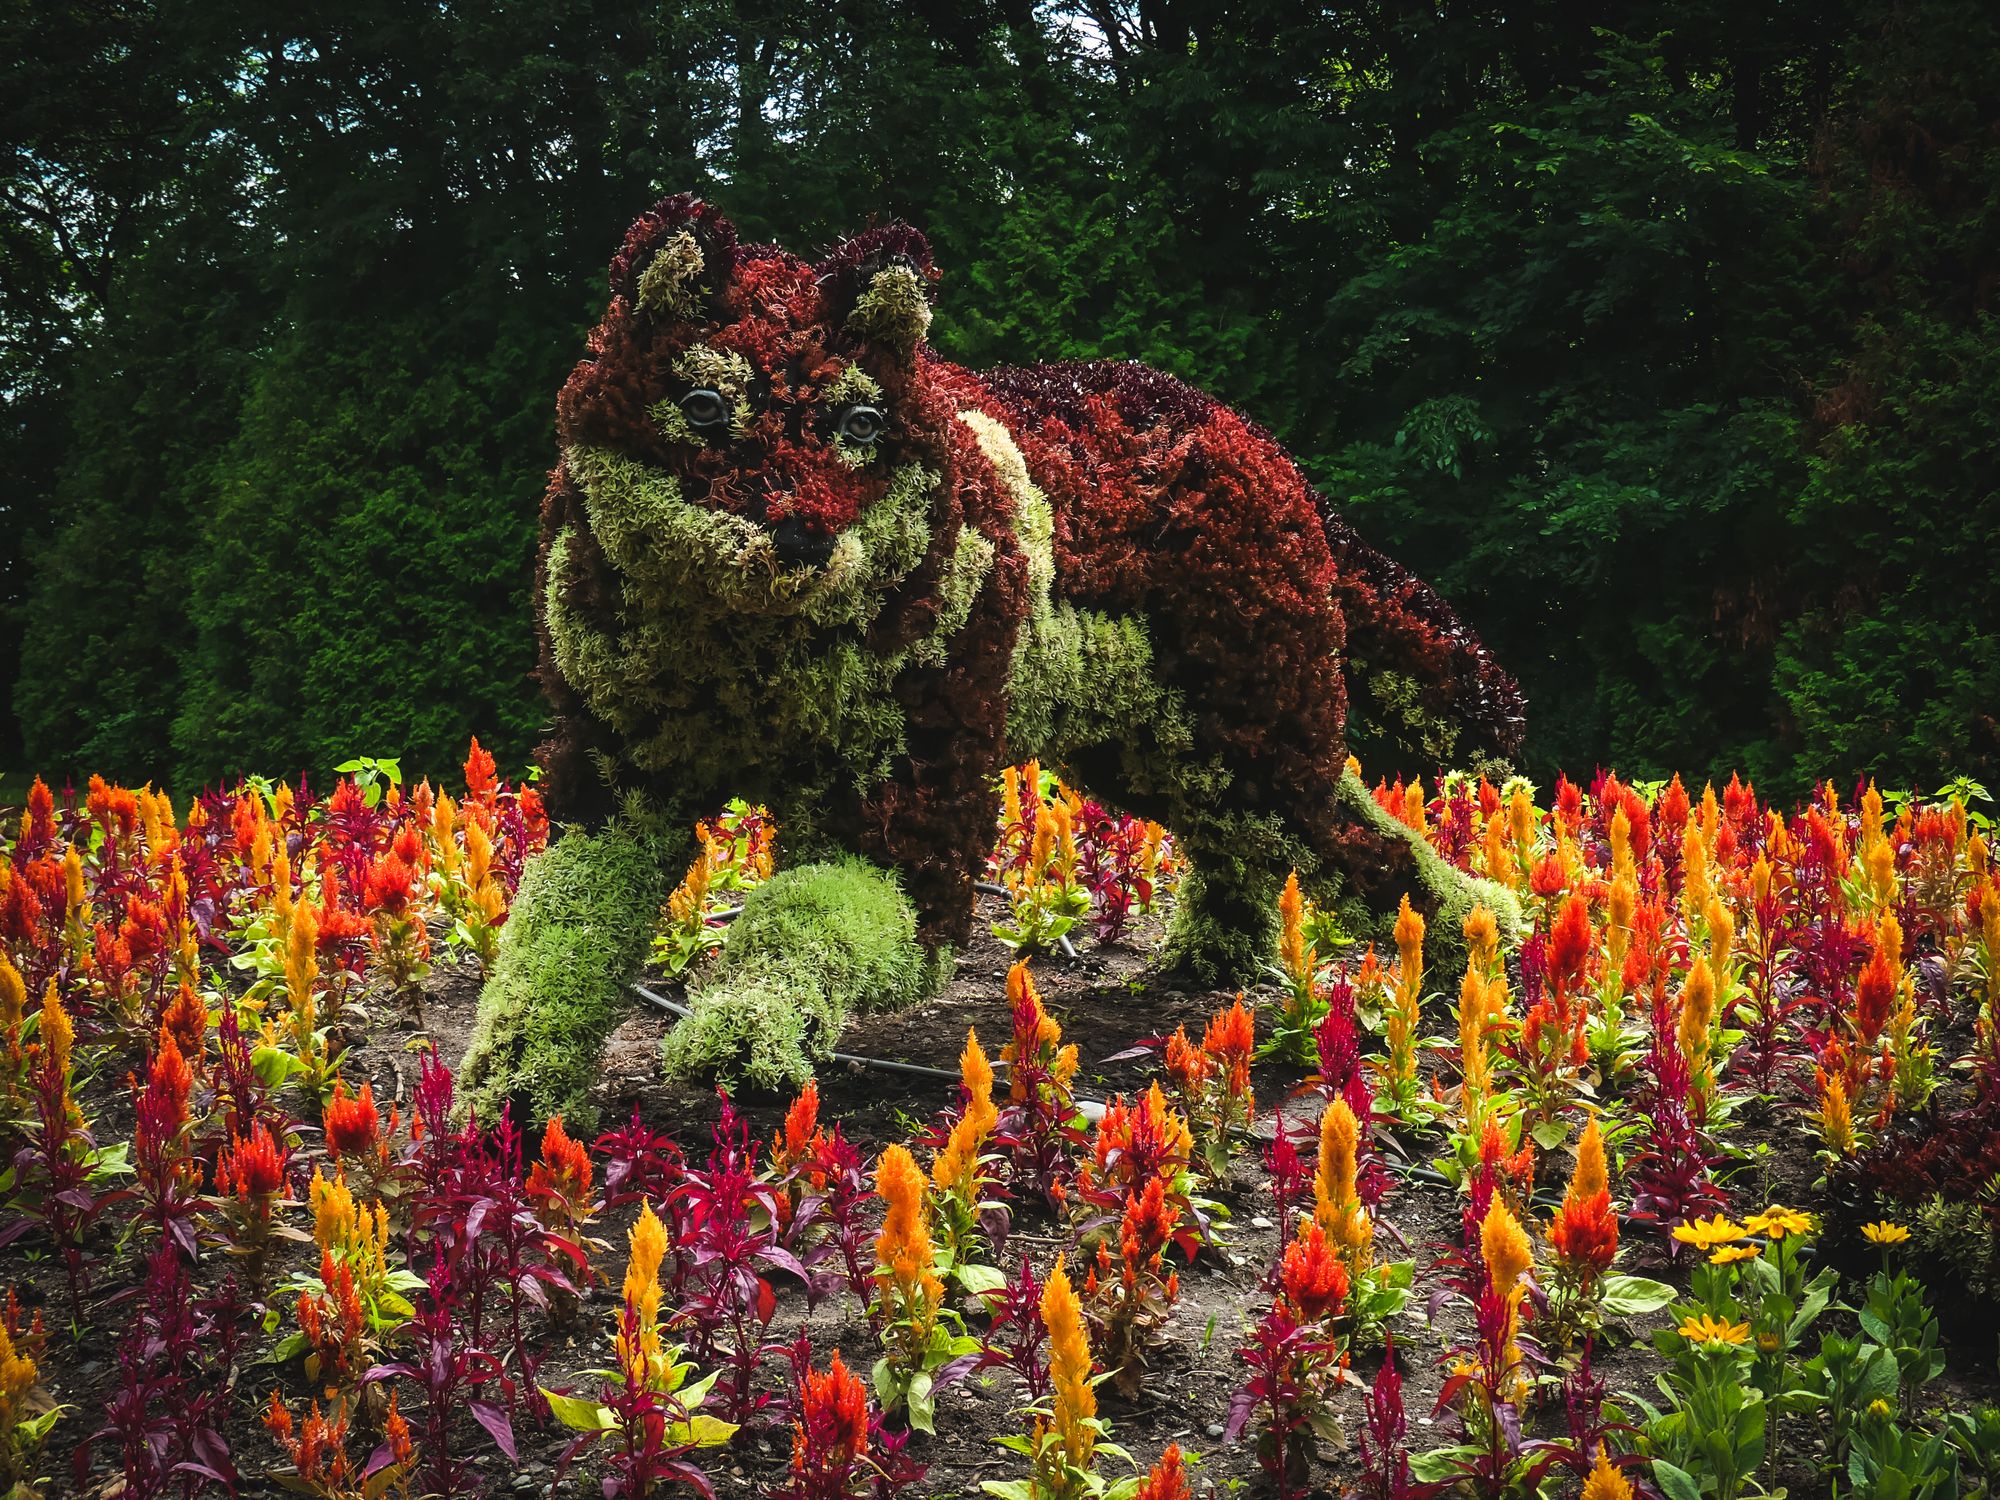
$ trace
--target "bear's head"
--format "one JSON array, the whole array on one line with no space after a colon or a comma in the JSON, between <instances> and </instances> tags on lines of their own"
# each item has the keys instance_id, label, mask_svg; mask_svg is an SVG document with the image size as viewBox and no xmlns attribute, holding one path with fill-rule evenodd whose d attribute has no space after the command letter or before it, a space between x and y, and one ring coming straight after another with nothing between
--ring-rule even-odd
<instances>
[{"instance_id":1,"label":"bear's head","mask_svg":"<svg viewBox=\"0 0 2000 1500\"><path fill-rule=\"evenodd\" d=\"M772 607L786 608L866 566L870 510L936 476L937 413L926 413L917 375L936 274L924 236L902 223L876 228L843 242L814 265L775 246L741 246L729 220L695 197L668 197L634 222L610 268L610 304L558 401L558 432L574 472L582 454L642 466L656 492L671 495L678 541L656 534L659 546L684 546L691 534L738 575L763 574ZM644 551L648 537L631 535L625 548ZM731 591L732 603L745 604L750 591Z\"/></svg>"}]
</instances>

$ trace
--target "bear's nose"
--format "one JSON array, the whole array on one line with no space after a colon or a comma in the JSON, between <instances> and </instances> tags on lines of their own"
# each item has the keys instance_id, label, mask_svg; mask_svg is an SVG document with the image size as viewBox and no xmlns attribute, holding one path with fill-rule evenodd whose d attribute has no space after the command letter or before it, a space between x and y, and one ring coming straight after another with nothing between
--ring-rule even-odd
<instances>
[{"instance_id":1,"label":"bear's nose","mask_svg":"<svg viewBox=\"0 0 2000 1500\"><path fill-rule=\"evenodd\" d=\"M798 517L786 517L773 530L774 548L779 561L788 568L805 566L820 567L829 560L834 544L834 538L807 527Z\"/></svg>"}]
</instances>

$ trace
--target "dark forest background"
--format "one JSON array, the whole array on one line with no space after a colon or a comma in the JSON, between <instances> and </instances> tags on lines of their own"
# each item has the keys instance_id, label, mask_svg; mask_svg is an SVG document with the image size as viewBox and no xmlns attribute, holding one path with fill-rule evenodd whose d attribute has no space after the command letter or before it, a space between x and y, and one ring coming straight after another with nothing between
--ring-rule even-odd
<instances>
[{"instance_id":1,"label":"dark forest background","mask_svg":"<svg viewBox=\"0 0 2000 1500\"><path fill-rule=\"evenodd\" d=\"M1750 772L1775 794L1868 772L1900 785L2000 773L2000 339L2000 9L1985 0L1753 0L1095 4L573 0L200 4L53 1L6 6L0 24L0 704L0 765L191 782L240 769L319 772L357 752L447 767L473 731L518 766L539 734L528 609L536 504L553 457L552 402L605 295L604 265L629 219L662 191L699 188L757 238L807 249L894 214L926 228L946 273L934 339L964 362L1131 356L1191 379L1274 428L1362 530L1440 584L1522 679L1531 699L1530 771Z\"/></svg>"}]
</instances>

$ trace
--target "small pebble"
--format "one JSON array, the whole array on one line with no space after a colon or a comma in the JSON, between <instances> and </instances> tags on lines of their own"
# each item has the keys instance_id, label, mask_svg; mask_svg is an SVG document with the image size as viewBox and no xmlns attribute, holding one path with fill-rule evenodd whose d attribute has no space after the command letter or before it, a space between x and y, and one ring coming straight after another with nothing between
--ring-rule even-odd
<instances>
[{"instance_id":1,"label":"small pebble","mask_svg":"<svg viewBox=\"0 0 2000 1500\"><path fill-rule=\"evenodd\" d=\"M1210 1423L1206 1429L1207 1436L1213 1439L1219 1439L1224 1436L1225 1429L1222 1423Z\"/></svg>"},{"instance_id":2,"label":"small pebble","mask_svg":"<svg viewBox=\"0 0 2000 1500\"><path fill-rule=\"evenodd\" d=\"M1262 1215L1252 1216L1249 1222L1251 1228L1262 1230L1269 1230L1275 1227L1274 1222L1267 1217Z\"/></svg>"}]
</instances>

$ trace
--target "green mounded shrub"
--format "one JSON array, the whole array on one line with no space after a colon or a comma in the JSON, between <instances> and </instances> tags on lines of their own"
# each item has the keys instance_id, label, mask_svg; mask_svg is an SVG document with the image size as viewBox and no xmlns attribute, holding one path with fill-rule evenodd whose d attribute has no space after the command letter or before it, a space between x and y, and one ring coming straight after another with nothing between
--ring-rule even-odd
<instances>
[{"instance_id":1,"label":"green mounded shrub","mask_svg":"<svg viewBox=\"0 0 2000 1500\"><path fill-rule=\"evenodd\" d=\"M630 1008L629 981L641 966L668 887L669 872L683 868L692 851L692 831L658 832L629 818L615 819L596 832L570 828L527 866L502 935L498 957L480 998L476 1027L459 1073L463 1103L491 1121L510 1100L521 1099L534 1119L560 1113L573 1129L593 1129L596 1111L589 1101L607 1038Z\"/></svg>"},{"instance_id":2,"label":"green mounded shrub","mask_svg":"<svg viewBox=\"0 0 2000 1500\"><path fill-rule=\"evenodd\" d=\"M714 968L689 990L690 1017L676 1024L664 1044L664 1065L668 1078L741 1077L762 1088L779 1089L802 1083L833 1049L848 1015L855 1011L906 1007L935 992L949 954L929 951L916 938L916 914L892 875L860 859L849 858L782 871L749 893Z\"/></svg>"}]
</instances>

